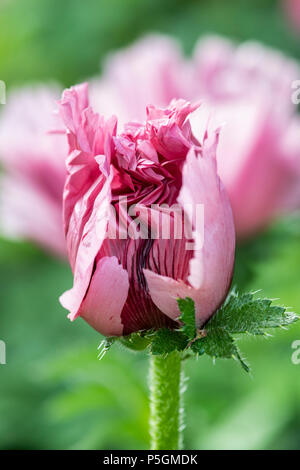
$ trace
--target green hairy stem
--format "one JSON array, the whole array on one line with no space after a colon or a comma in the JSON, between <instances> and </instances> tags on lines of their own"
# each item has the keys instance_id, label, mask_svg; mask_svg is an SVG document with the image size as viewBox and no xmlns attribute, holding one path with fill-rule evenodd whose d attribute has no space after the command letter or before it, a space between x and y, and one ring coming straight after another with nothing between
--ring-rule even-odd
<instances>
[{"instance_id":1,"label":"green hairy stem","mask_svg":"<svg viewBox=\"0 0 300 470\"><path fill-rule=\"evenodd\" d=\"M183 415L182 398L184 390L184 378L182 368L182 358L181 353L174 351L166 355L155 355L151 356L150 371L150 424L151 450L179 450L182 446Z\"/></svg>"}]
</instances>

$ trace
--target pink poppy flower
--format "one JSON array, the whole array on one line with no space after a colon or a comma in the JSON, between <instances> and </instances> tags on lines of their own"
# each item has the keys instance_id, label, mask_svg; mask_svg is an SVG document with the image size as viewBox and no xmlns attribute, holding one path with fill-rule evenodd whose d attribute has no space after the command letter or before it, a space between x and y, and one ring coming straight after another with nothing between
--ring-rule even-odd
<instances>
[{"instance_id":1,"label":"pink poppy flower","mask_svg":"<svg viewBox=\"0 0 300 470\"><path fill-rule=\"evenodd\" d=\"M280 53L253 42L245 43L237 47L230 42L217 37L210 37L201 40L196 47L194 56L195 72L195 87L215 111L215 116L218 121L224 123L217 152L218 172L229 194L234 216L237 234L240 239L251 236L266 226L271 220L297 203L291 196L297 193L300 181L300 131L300 119L296 112L296 107L292 102L292 82L300 76L300 70L297 64Z\"/></svg>"},{"instance_id":2,"label":"pink poppy flower","mask_svg":"<svg viewBox=\"0 0 300 470\"><path fill-rule=\"evenodd\" d=\"M124 124L130 120L145 120L145 114L146 106L152 103L162 106L167 106L172 99L184 97L191 86L192 76L192 70L190 66L184 59L180 45L174 39L158 34L153 34L144 37L126 48L110 54L104 62L103 73L100 78L89 81L89 88L90 100L93 105L105 118L114 113L118 113L118 122ZM182 94L185 87L186 92Z\"/></svg>"},{"instance_id":3,"label":"pink poppy flower","mask_svg":"<svg viewBox=\"0 0 300 470\"><path fill-rule=\"evenodd\" d=\"M59 116L54 114L55 102L59 95L59 91L53 87L40 86L33 88L25 88L8 95L7 102L0 116L0 161L4 171L1 176L0 187L0 218L1 230L4 234L12 237L29 239L41 245L48 250L63 257L66 250L62 227L62 194L66 174L65 163L67 148L64 135L51 134L51 130L56 132L61 126Z\"/></svg>"},{"instance_id":4,"label":"pink poppy flower","mask_svg":"<svg viewBox=\"0 0 300 470\"><path fill-rule=\"evenodd\" d=\"M228 198L216 171L216 151L218 131L211 133L204 131L202 142L197 141L193 135L189 120L190 114L198 107L182 100L173 101L167 108L148 107L146 122L126 124L121 132L117 132L117 120L114 116L107 120L94 112L88 104L87 85L81 85L64 92L60 105L60 113L66 126L70 151L67 161L68 174L64 192L64 219L68 253L74 276L73 288L61 297L61 304L70 311L69 318L83 317L94 329L106 335L124 335L144 329L176 326L179 313L176 298L188 296L194 299L198 326L202 325L215 311L225 298L230 285L234 260L235 237L232 214ZM203 224L197 224L197 207L204 208ZM166 222L170 223L169 236L164 237L161 231L166 229ZM185 224L184 232L177 230L181 220ZM137 224L136 208L139 214ZM117 231L119 236L112 236Z\"/></svg>"}]
</instances>

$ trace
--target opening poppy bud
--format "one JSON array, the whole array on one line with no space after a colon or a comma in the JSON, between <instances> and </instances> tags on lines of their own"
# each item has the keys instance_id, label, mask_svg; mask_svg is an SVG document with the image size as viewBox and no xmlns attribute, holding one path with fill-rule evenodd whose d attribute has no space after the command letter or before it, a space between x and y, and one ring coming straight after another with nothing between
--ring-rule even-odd
<instances>
[{"instance_id":1,"label":"opening poppy bud","mask_svg":"<svg viewBox=\"0 0 300 470\"><path fill-rule=\"evenodd\" d=\"M202 141L195 140L188 117L199 107L183 100L175 100L165 109L148 106L146 123L128 123L121 132L117 132L117 119L113 117L107 120L94 112L88 104L87 85L83 84L65 91L59 106L67 131L69 146L67 165L68 174L64 192L64 219L68 253L74 276L73 288L61 296L61 303L68 310L71 321L80 316L101 333L108 336L120 336L143 330L165 326L172 328L178 326L179 313L176 298L189 296L195 303L197 326L201 326L213 314L225 297L230 286L234 261L235 240L233 219L230 204L216 169L216 149L218 141L218 131L204 132Z\"/></svg>"}]
</instances>

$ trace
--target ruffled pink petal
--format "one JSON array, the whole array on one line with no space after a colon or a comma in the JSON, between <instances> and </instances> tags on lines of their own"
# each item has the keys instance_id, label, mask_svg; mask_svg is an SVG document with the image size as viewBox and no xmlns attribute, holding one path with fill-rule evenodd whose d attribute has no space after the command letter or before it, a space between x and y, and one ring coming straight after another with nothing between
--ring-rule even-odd
<instances>
[{"instance_id":1,"label":"ruffled pink petal","mask_svg":"<svg viewBox=\"0 0 300 470\"><path fill-rule=\"evenodd\" d=\"M204 227L201 227L201 218L199 223L200 227L193 227L195 246L194 256L190 263L189 283L196 288L203 288L207 293L210 289L211 296L217 298L216 305L223 298L229 287L233 267L235 243L234 228L232 213L229 201L225 190L216 172L216 162L214 157L217 140L217 133L210 141L206 140L203 145L203 156L198 156L192 149L188 155L183 170L183 184L178 199L183 207L187 204L187 212L191 221L198 207L202 206L204 213ZM192 207L193 214L190 213ZM215 295L211 295L214 290Z\"/></svg>"},{"instance_id":2,"label":"ruffled pink petal","mask_svg":"<svg viewBox=\"0 0 300 470\"><path fill-rule=\"evenodd\" d=\"M146 128L148 132L150 141L157 152L167 159L172 160L184 158L192 143L191 127L189 122L186 120L189 115L199 107L199 103L193 104L183 100L173 100L169 106L165 108L160 108L153 106L147 106L147 119Z\"/></svg>"},{"instance_id":3,"label":"ruffled pink petal","mask_svg":"<svg viewBox=\"0 0 300 470\"><path fill-rule=\"evenodd\" d=\"M189 285L177 279L173 279L144 270L151 298L158 308L164 313L174 319L178 316L178 308L176 308L176 297L189 296L195 300L197 324L201 325L211 316L225 298L230 286L234 260L235 241L233 218L229 202L224 189L216 173L216 163L212 155L215 144L214 140L204 143L203 156L197 155L194 150L190 150L183 168L183 181L178 200L186 212L193 227L193 236L195 244L194 255L190 262L190 271L188 279ZM194 226L194 222L197 205L202 205L204 209L204 228Z\"/></svg>"},{"instance_id":4,"label":"ruffled pink petal","mask_svg":"<svg viewBox=\"0 0 300 470\"><path fill-rule=\"evenodd\" d=\"M177 281L170 277L160 275L148 269L143 270L146 280L151 298L155 305L166 315L173 320L178 320L180 313L177 303L177 298L184 298L188 296L195 301L197 319L204 320L202 314L200 311L200 305L198 299L195 295L197 292L182 281Z\"/></svg>"},{"instance_id":5,"label":"ruffled pink petal","mask_svg":"<svg viewBox=\"0 0 300 470\"><path fill-rule=\"evenodd\" d=\"M60 105L60 113L64 123L67 128L74 134L78 131L81 125L81 117L83 110L88 107L88 83L84 83L71 88L64 91Z\"/></svg>"},{"instance_id":6,"label":"ruffled pink petal","mask_svg":"<svg viewBox=\"0 0 300 470\"><path fill-rule=\"evenodd\" d=\"M104 257L97 262L96 270L93 275L86 295L82 303L79 314L94 328L102 334L108 336L120 336L123 332L123 325L121 321L121 313L128 295L129 283L127 271L119 264L116 257ZM67 309L68 307L64 304Z\"/></svg>"},{"instance_id":7,"label":"ruffled pink petal","mask_svg":"<svg viewBox=\"0 0 300 470\"><path fill-rule=\"evenodd\" d=\"M105 238L110 215L110 180L106 180L102 188L93 201L92 206L88 209L89 217L85 222L79 242L73 246L73 251L70 256L71 260L75 261L73 266L74 280L74 284L72 288L63 299L64 305L66 304L65 300L67 297L68 308L70 311L70 317L73 321L79 313L80 306L84 298L89 285L94 265L95 259ZM69 231L77 236L78 228L70 226Z\"/></svg>"},{"instance_id":8,"label":"ruffled pink petal","mask_svg":"<svg viewBox=\"0 0 300 470\"><path fill-rule=\"evenodd\" d=\"M59 103L59 109L63 120L67 128L69 139L70 154L66 160L68 173L64 191L64 216L65 232L67 236L69 232L69 225L72 225L73 232L73 236L81 236L82 230L79 225L83 220L87 220L90 212L86 213L86 206L92 207L93 200L96 196L97 192L92 189L97 184L101 171L107 179L110 169L111 149L113 136L116 132L116 118L112 117L108 121L104 121L103 117L96 114L88 107L88 91L87 84L83 84L64 91L62 100ZM72 223L71 217L77 219ZM74 228L78 229L74 232Z\"/></svg>"}]
</instances>

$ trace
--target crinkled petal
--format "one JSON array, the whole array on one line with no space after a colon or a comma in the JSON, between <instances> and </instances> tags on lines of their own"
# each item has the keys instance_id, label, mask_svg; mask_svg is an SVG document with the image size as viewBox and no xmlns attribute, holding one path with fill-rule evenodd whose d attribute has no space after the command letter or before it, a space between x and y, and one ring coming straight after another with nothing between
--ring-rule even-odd
<instances>
[{"instance_id":1,"label":"crinkled petal","mask_svg":"<svg viewBox=\"0 0 300 470\"><path fill-rule=\"evenodd\" d=\"M144 271L152 300L164 313L174 319L179 314L176 305L176 297L189 296L195 300L197 321L199 325L203 324L214 312L225 298L230 286L234 260L235 240L233 219L229 202L224 189L216 173L216 166L215 159L211 157L211 143L204 152L203 156L197 155L194 150L190 150L183 168L183 181L178 200L186 212L193 227L194 253L190 263L190 271L188 279L189 285L179 280L153 273L147 270ZM197 205L204 208L204 228L194 223Z\"/></svg>"},{"instance_id":2,"label":"crinkled petal","mask_svg":"<svg viewBox=\"0 0 300 470\"><path fill-rule=\"evenodd\" d=\"M78 315L79 309L88 288L97 254L100 249L107 232L107 227L110 215L110 180L107 179L102 189L94 200L91 208L89 217L84 226L77 251L74 247L73 261L75 260L73 267L74 279L73 288L67 293L68 303L68 307L70 311L70 318L73 320ZM78 230L74 226L75 236ZM72 226L70 229L72 234L73 229Z\"/></svg>"},{"instance_id":3,"label":"crinkled petal","mask_svg":"<svg viewBox=\"0 0 300 470\"><path fill-rule=\"evenodd\" d=\"M127 271L119 264L116 257L103 257L97 263L96 269L93 275L86 295L82 303L79 314L94 328L102 334L109 336L118 336L123 334L123 325L121 321L121 313L128 295L129 283Z\"/></svg>"}]
</instances>

